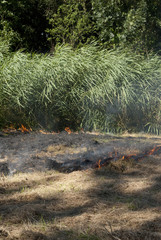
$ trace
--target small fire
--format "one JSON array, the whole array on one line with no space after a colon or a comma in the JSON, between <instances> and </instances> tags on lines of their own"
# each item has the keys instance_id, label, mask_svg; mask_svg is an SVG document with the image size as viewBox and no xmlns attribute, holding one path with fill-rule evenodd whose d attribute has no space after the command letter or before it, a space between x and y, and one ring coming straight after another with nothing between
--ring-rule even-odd
<instances>
[{"instance_id":1,"label":"small fire","mask_svg":"<svg viewBox=\"0 0 161 240\"><path fill-rule=\"evenodd\" d=\"M65 131L69 133L67 134L71 134L72 132L68 126L67 128L66 126Z\"/></svg>"},{"instance_id":2,"label":"small fire","mask_svg":"<svg viewBox=\"0 0 161 240\"><path fill-rule=\"evenodd\" d=\"M152 155L155 151L157 147L155 147L151 150L150 151L148 154L148 155Z\"/></svg>"},{"instance_id":3,"label":"small fire","mask_svg":"<svg viewBox=\"0 0 161 240\"><path fill-rule=\"evenodd\" d=\"M102 160L98 160L98 162L96 162L94 166L95 166L96 169L99 169L103 167L108 165L111 161L123 160L123 162L126 161L133 160L131 161L135 160L133 161L139 161L146 157L150 155L159 154L161 154L161 145L157 145L159 146L152 147L154 148L148 151L142 152L144 153L135 154L123 155L119 155L116 151L112 152L109 152L107 157L103 157L105 158Z\"/></svg>"},{"instance_id":4,"label":"small fire","mask_svg":"<svg viewBox=\"0 0 161 240\"><path fill-rule=\"evenodd\" d=\"M12 124L8 127L7 127L4 129L3 130L4 133L12 133L16 132L16 129L15 128Z\"/></svg>"},{"instance_id":5,"label":"small fire","mask_svg":"<svg viewBox=\"0 0 161 240\"><path fill-rule=\"evenodd\" d=\"M121 160L128 160L132 157L136 156L136 154L131 154L129 155L125 156L127 155L122 156Z\"/></svg>"},{"instance_id":6,"label":"small fire","mask_svg":"<svg viewBox=\"0 0 161 240\"><path fill-rule=\"evenodd\" d=\"M100 165L101 161L100 159L97 163L99 170L101 167L101 163Z\"/></svg>"},{"instance_id":7,"label":"small fire","mask_svg":"<svg viewBox=\"0 0 161 240\"><path fill-rule=\"evenodd\" d=\"M23 133L28 133L32 131L32 129L31 128L27 129L22 123L21 126L21 127L17 129L18 128L14 128L16 127L12 124L10 126L5 128L6 129L1 130L5 133L8 134L12 133L10 134L15 133L18 131L21 131Z\"/></svg>"},{"instance_id":8,"label":"small fire","mask_svg":"<svg viewBox=\"0 0 161 240\"><path fill-rule=\"evenodd\" d=\"M21 126L18 130L19 130L23 133L30 133L28 132L33 130L30 128L30 130L26 128L22 123Z\"/></svg>"}]
</instances>

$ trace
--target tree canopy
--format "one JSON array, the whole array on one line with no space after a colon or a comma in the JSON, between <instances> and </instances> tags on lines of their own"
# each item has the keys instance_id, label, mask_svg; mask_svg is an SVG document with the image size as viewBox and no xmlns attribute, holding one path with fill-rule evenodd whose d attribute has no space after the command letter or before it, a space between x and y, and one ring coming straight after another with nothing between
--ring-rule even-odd
<instances>
[{"instance_id":1,"label":"tree canopy","mask_svg":"<svg viewBox=\"0 0 161 240\"><path fill-rule=\"evenodd\" d=\"M154 50L156 51L160 49L161 27L161 0L156 0L152 1L148 0L110 0L108 1L102 0L23 0L2 0L0 3L0 34L1 38L8 39L13 50L23 48L29 51L37 51L44 52L48 51L57 44L67 43L76 48L88 43L95 41L100 45L102 45L110 49L119 46L130 46L137 50L145 51Z\"/></svg>"}]
</instances>

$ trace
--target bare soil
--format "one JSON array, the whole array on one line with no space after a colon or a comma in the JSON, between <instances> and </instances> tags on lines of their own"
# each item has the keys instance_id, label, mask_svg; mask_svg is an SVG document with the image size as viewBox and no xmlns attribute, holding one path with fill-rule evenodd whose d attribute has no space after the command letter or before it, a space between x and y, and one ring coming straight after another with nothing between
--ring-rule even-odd
<instances>
[{"instance_id":1,"label":"bare soil","mask_svg":"<svg viewBox=\"0 0 161 240\"><path fill-rule=\"evenodd\" d=\"M95 133L76 133L68 134L64 132L58 134L43 132L34 132L26 134L19 133L9 134L0 134L0 240L73 240L77 239L100 240L104 239L115 240L138 239L136 240L153 239L161 239L161 152L157 151L136 160L129 155L139 155L152 149L157 146L161 146L161 137L146 135L126 135L122 136L106 135ZM103 160L107 156L113 160L106 166L98 168L98 162ZM128 159L123 159L123 155L129 156Z\"/></svg>"}]
</instances>

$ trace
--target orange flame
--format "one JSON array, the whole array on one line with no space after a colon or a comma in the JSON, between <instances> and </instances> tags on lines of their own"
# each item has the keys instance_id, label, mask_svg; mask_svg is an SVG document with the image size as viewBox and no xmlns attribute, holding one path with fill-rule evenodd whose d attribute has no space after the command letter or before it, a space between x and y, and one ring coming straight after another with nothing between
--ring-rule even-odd
<instances>
[{"instance_id":1,"label":"orange flame","mask_svg":"<svg viewBox=\"0 0 161 240\"><path fill-rule=\"evenodd\" d=\"M22 132L23 133L29 132L28 133L32 131L32 129L31 128L27 129L22 123L21 126L21 127L17 129L17 127L16 129L12 123L9 127L7 127L1 131L3 131L3 132L8 134L12 133L16 133L17 131L18 130Z\"/></svg>"},{"instance_id":2,"label":"orange flame","mask_svg":"<svg viewBox=\"0 0 161 240\"><path fill-rule=\"evenodd\" d=\"M22 123L21 126L18 130L19 130L23 133L28 132L29 134L29 131ZM31 127L30 130L31 131L32 131Z\"/></svg>"},{"instance_id":3,"label":"orange flame","mask_svg":"<svg viewBox=\"0 0 161 240\"><path fill-rule=\"evenodd\" d=\"M8 127L7 127L4 129L3 130L4 133L11 133L16 132L16 130L13 124L12 124Z\"/></svg>"},{"instance_id":4,"label":"orange flame","mask_svg":"<svg viewBox=\"0 0 161 240\"><path fill-rule=\"evenodd\" d=\"M128 160L132 157L136 156L136 154L132 154L128 155L127 156L125 155L120 159L122 160Z\"/></svg>"},{"instance_id":5,"label":"orange flame","mask_svg":"<svg viewBox=\"0 0 161 240\"><path fill-rule=\"evenodd\" d=\"M98 164L98 168L100 169L101 167L101 163L100 165L101 161L100 159L97 164Z\"/></svg>"},{"instance_id":6,"label":"orange flame","mask_svg":"<svg viewBox=\"0 0 161 240\"><path fill-rule=\"evenodd\" d=\"M68 126L67 128L66 126L65 131L69 133L67 134L71 134L72 132Z\"/></svg>"},{"instance_id":7,"label":"orange flame","mask_svg":"<svg viewBox=\"0 0 161 240\"><path fill-rule=\"evenodd\" d=\"M157 147L155 147L147 154L152 155L153 154Z\"/></svg>"}]
</instances>

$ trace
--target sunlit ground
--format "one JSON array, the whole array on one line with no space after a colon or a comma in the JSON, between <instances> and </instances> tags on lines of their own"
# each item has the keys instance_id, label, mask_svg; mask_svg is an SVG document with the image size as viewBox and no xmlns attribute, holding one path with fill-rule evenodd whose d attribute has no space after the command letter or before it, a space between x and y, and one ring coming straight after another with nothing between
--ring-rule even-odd
<instances>
[{"instance_id":1,"label":"sunlit ground","mask_svg":"<svg viewBox=\"0 0 161 240\"><path fill-rule=\"evenodd\" d=\"M0 183L0 239L9 239L36 240L51 239L70 240L81 239L98 240L107 239L111 240L116 239L161 239L161 157L159 153L156 155L150 155L136 162L129 161L125 163L122 159L99 169L90 169L83 171L77 171L70 173L63 173L53 170L41 172L37 171L30 173L18 173L8 176L1 176ZM153 138L144 136L142 140L134 135L131 141L126 135L120 139L116 139L118 144L120 141L120 152L124 142L134 141L134 152L141 151L141 146L149 145L151 140L151 145L158 144L161 142L160 138ZM67 148L64 149L60 148L61 154L66 154ZM49 152L54 151L50 145L46 146ZM132 144L130 148L125 153L131 152ZM55 155L59 150L56 148ZM69 146L68 155L71 150ZM97 141L104 141L101 138Z\"/></svg>"}]
</instances>

